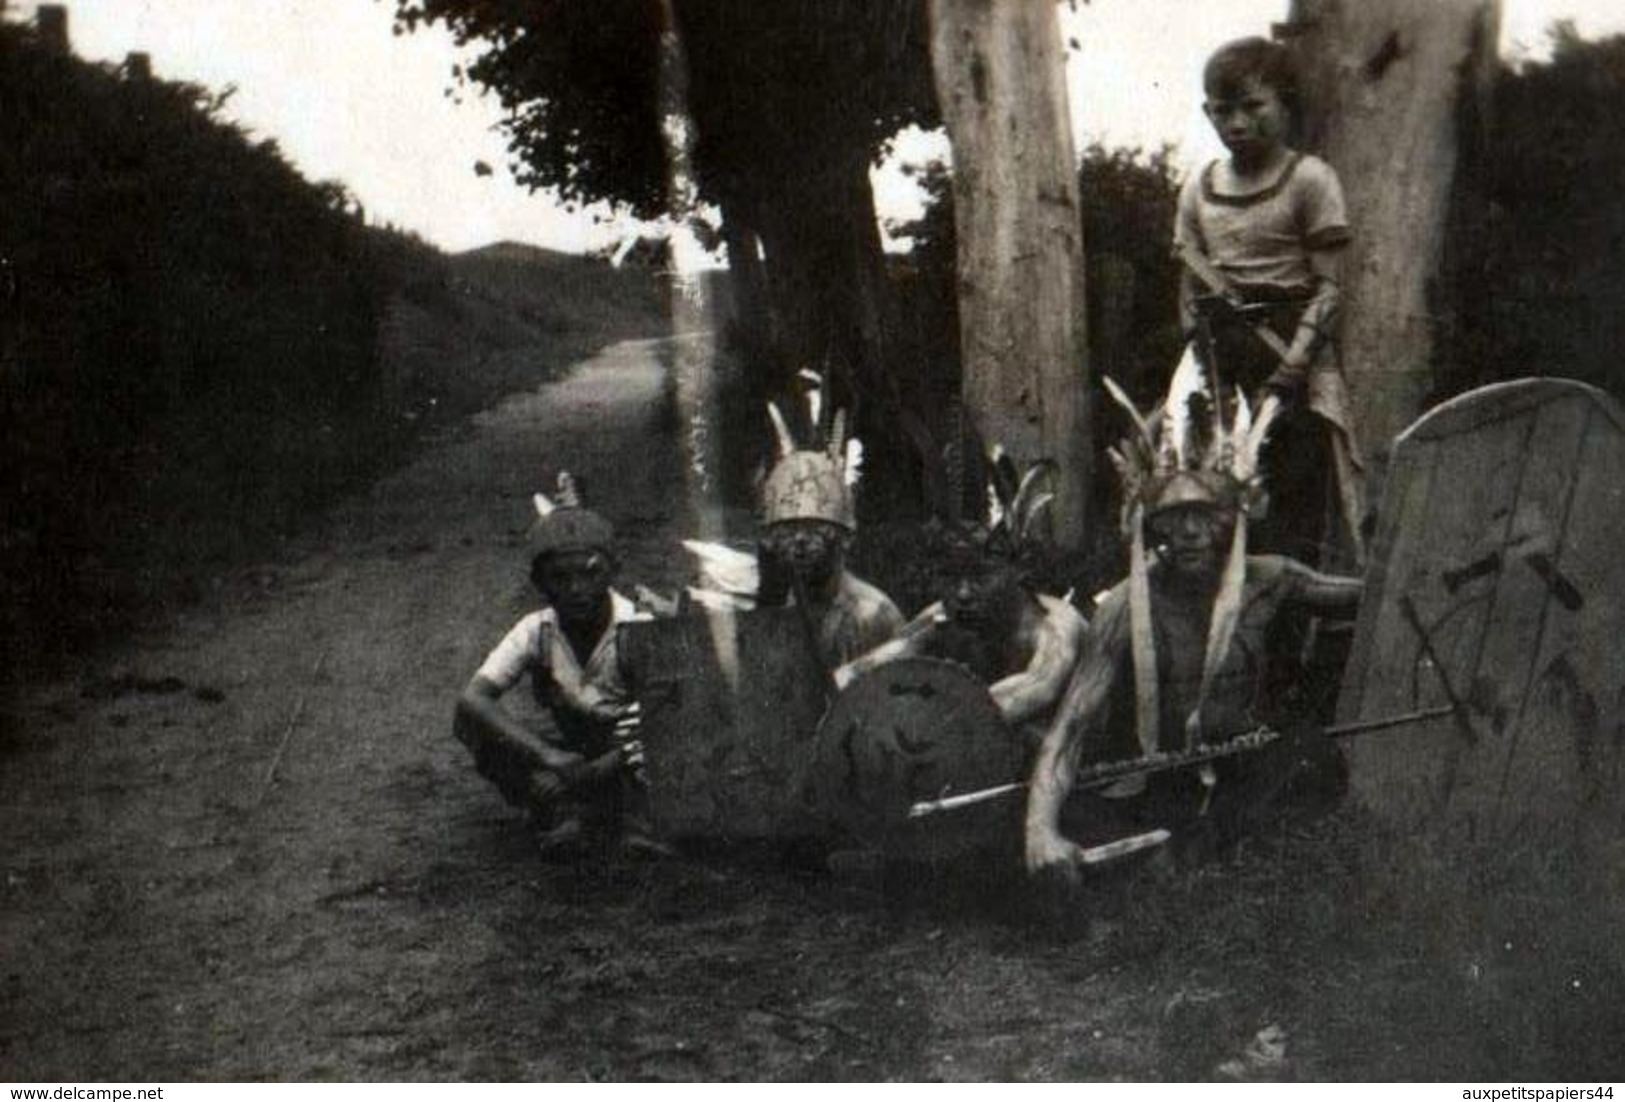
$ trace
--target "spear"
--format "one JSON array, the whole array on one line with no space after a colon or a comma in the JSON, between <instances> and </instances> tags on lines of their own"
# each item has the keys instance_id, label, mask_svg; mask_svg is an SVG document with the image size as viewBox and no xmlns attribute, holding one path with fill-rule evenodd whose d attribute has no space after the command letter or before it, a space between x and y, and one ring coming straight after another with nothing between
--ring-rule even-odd
<instances>
[{"instance_id":1,"label":"spear","mask_svg":"<svg viewBox=\"0 0 1625 1102\"><path fill-rule=\"evenodd\" d=\"M1270 728L1260 727L1225 741L1199 745L1188 751L1170 753L1160 752L1138 757L1098 763L1079 770L1074 782L1074 787L1099 787L1130 776L1155 774L1257 750L1279 739L1281 734ZM983 803L1026 788L1027 781L1016 781L979 790L913 803L907 817L912 819ZM1341 738L1456 714L1457 708L1449 705L1327 727L1322 732L1329 737Z\"/></svg>"}]
</instances>

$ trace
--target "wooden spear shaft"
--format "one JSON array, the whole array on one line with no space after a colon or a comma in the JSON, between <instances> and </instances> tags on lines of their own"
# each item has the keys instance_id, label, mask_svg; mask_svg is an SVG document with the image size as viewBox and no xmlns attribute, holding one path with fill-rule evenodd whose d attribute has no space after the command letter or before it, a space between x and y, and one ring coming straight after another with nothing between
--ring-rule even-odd
<instances>
[{"instance_id":1,"label":"wooden spear shaft","mask_svg":"<svg viewBox=\"0 0 1625 1102\"><path fill-rule=\"evenodd\" d=\"M1172 755L1105 763L1093 774L1080 778L1076 783L1085 786L1097 785L1128 776L1164 771L1256 749L1273 741L1278 735L1243 745L1235 745L1234 740L1214 747L1206 753ZM1456 714L1456 706L1445 705L1389 716L1331 726L1322 730L1330 738L1343 738ZM1027 781L1016 781L988 788L913 804L907 816L911 819L979 804L1027 788Z\"/></svg>"}]
</instances>

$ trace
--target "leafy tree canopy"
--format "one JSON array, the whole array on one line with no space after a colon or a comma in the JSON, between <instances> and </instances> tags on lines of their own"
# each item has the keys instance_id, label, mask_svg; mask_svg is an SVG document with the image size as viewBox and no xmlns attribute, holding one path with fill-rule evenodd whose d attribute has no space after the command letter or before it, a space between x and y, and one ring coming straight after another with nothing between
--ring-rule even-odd
<instances>
[{"instance_id":1,"label":"leafy tree canopy","mask_svg":"<svg viewBox=\"0 0 1625 1102\"><path fill-rule=\"evenodd\" d=\"M696 165L702 198L713 202L756 190L762 179L805 171L809 164L854 150L873 158L889 136L906 123L936 121L922 0L672 0L687 58L688 108L697 125ZM453 75L496 94L507 111L505 125L519 180L532 187L552 189L570 203L609 200L648 218L664 210L666 174L659 124L662 111L661 42L665 6L658 0L396 0L397 29L406 33L426 24L443 23L476 57Z\"/></svg>"}]
</instances>

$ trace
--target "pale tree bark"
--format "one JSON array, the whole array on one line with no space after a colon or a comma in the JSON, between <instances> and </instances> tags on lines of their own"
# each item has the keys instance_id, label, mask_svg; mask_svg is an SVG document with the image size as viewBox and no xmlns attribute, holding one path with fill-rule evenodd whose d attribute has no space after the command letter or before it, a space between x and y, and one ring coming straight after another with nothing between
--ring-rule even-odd
<instances>
[{"instance_id":1,"label":"pale tree bark","mask_svg":"<svg viewBox=\"0 0 1625 1102\"><path fill-rule=\"evenodd\" d=\"M1450 268L1465 258L1446 256L1451 226L1472 217L1474 184L1483 166L1472 163L1485 117L1499 23L1499 0L1294 0L1288 31L1305 76L1305 145L1321 154L1340 174L1348 200L1353 239L1345 272L1346 288L1342 349L1354 403L1353 415L1363 450L1381 467L1395 435L1411 424L1459 366L1451 362L1462 317Z\"/></svg>"},{"instance_id":2,"label":"pale tree bark","mask_svg":"<svg viewBox=\"0 0 1625 1102\"><path fill-rule=\"evenodd\" d=\"M1000 442L1017 460L1053 459L1058 465L1054 531L1059 545L1076 550L1084 541L1092 458L1083 302L1083 242L1061 40L1055 4L1049 0L931 0L931 48L939 101L953 149L953 182L958 250L958 290L965 407L985 443Z\"/></svg>"},{"instance_id":3,"label":"pale tree bark","mask_svg":"<svg viewBox=\"0 0 1625 1102\"><path fill-rule=\"evenodd\" d=\"M674 334L698 331L712 321L706 281L700 266L703 253L691 224L699 209L698 191L692 168L695 127L689 110L687 53L669 0L663 4L660 61L661 136L667 167L670 271L669 307ZM717 538L723 528L721 491L724 457L721 448L719 378L709 350L692 342L679 341L674 344L675 403L681 425L685 480L701 538Z\"/></svg>"}]
</instances>

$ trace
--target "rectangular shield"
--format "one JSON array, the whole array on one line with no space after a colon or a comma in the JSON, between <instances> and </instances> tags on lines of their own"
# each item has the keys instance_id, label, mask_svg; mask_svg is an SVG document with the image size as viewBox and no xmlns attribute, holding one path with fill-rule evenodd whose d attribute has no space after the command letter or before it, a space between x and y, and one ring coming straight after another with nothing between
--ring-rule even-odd
<instances>
[{"instance_id":1,"label":"rectangular shield","mask_svg":"<svg viewBox=\"0 0 1625 1102\"><path fill-rule=\"evenodd\" d=\"M698 608L682 617L623 625L619 641L622 664L643 710L642 732L652 815L659 830L670 837L708 837L726 840L791 837L803 831L806 814L800 786L819 719L825 707L828 677L814 655L806 625L794 609L727 611Z\"/></svg>"}]
</instances>

